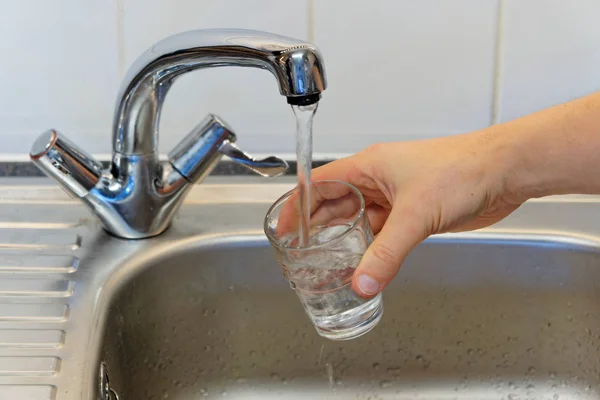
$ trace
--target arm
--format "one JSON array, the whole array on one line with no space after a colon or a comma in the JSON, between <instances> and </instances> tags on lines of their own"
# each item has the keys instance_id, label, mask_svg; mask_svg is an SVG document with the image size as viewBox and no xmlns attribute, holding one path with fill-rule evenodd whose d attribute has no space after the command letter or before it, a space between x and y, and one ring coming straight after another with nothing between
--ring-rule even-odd
<instances>
[{"instance_id":1,"label":"arm","mask_svg":"<svg viewBox=\"0 0 600 400\"><path fill-rule=\"evenodd\" d=\"M550 108L516 120L489 128L497 131L498 135L506 134L505 138L500 140L505 148L510 165L506 170L507 188L513 191L516 197L523 200L555 194L567 194L571 193L592 194L600 194L600 92L589 96Z\"/></svg>"},{"instance_id":2,"label":"arm","mask_svg":"<svg viewBox=\"0 0 600 400\"><path fill-rule=\"evenodd\" d=\"M370 297L380 292L393 278L411 249L431 234L477 229L490 225L504 218L530 198L554 194L583 193L589 194L600 193L600 92L587 97L564 104L512 121L467 134L429 140L378 144L350 157L336 161L313 171L313 180L336 179L347 181L358 187L365 198L372 227L377 236L362 260L353 277L353 288L360 295Z\"/></svg>"}]
</instances>

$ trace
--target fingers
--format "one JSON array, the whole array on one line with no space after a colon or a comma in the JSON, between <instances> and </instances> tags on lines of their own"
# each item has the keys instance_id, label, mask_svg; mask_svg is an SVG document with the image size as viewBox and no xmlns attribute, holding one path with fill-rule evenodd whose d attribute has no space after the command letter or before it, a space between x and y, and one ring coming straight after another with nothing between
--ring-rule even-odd
<instances>
[{"instance_id":1,"label":"fingers","mask_svg":"<svg viewBox=\"0 0 600 400\"><path fill-rule=\"evenodd\" d=\"M390 209L376 204L371 204L366 207L367 214L371 228L371 229L374 234L378 234L381 230L385 223L390 213Z\"/></svg>"},{"instance_id":2,"label":"fingers","mask_svg":"<svg viewBox=\"0 0 600 400\"><path fill-rule=\"evenodd\" d=\"M339 198L329 200L323 199L316 210L313 211L310 223L311 227L315 226L326 225L335 220L342 219L346 220L350 219L360 211L361 205L360 198L353 193L349 193Z\"/></svg>"},{"instance_id":3,"label":"fingers","mask_svg":"<svg viewBox=\"0 0 600 400\"><path fill-rule=\"evenodd\" d=\"M340 218L352 216L352 209L357 210L360 206L357 198L350 187L342 184L322 182L310 185L310 204L311 222L310 226L322 225L329 219L335 217ZM276 230L277 235L280 236L298 231L300 212L300 201L301 191L297 188L282 206L278 218L278 222Z\"/></svg>"},{"instance_id":4,"label":"fingers","mask_svg":"<svg viewBox=\"0 0 600 400\"><path fill-rule=\"evenodd\" d=\"M337 160L315 169L311 173L311 181L332 180L337 180L346 182L356 186L360 186L361 181L365 179L364 172L358 167L366 162L358 162L360 156L356 155ZM294 232L298 229L300 210L299 191L296 190L281 208L278 225L276 230L278 235ZM351 192L345 185L311 186L311 187L311 214L319 207L322 201L341 197Z\"/></svg>"},{"instance_id":5,"label":"fingers","mask_svg":"<svg viewBox=\"0 0 600 400\"><path fill-rule=\"evenodd\" d=\"M357 168L357 155L346 157L347 158L342 158L312 170L311 174L311 178L313 181L322 180L338 180L350 183L355 185L357 179L360 174Z\"/></svg>"},{"instance_id":6,"label":"fingers","mask_svg":"<svg viewBox=\"0 0 600 400\"><path fill-rule=\"evenodd\" d=\"M425 239L427 235L424 222L417 218L410 208L395 205L383 227L374 241L365 253L353 276L352 286L356 293L363 297L372 297L378 294L393 279L407 255L418 243Z\"/></svg>"}]
</instances>

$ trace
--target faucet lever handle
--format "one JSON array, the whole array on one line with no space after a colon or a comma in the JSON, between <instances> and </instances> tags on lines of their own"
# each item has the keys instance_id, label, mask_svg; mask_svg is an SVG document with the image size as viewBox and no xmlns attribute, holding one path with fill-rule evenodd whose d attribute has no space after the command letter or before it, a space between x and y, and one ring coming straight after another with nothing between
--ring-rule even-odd
<instances>
[{"instance_id":1,"label":"faucet lever handle","mask_svg":"<svg viewBox=\"0 0 600 400\"><path fill-rule=\"evenodd\" d=\"M47 175L55 179L63 189L64 189L70 194L79 197L84 197L98 182L103 172L103 166L90 155L78 147L63 135L55 130L51 129L39 135L32 147L30 153L30 159Z\"/></svg>"},{"instance_id":2,"label":"faucet lever handle","mask_svg":"<svg viewBox=\"0 0 600 400\"><path fill-rule=\"evenodd\" d=\"M264 177L276 177L285 173L288 168L287 162L277 157L272 156L259 160L244 152L231 141L224 141L219 150L222 154L228 157L232 160L240 164Z\"/></svg>"},{"instance_id":3,"label":"faucet lever handle","mask_svg":"<svg viewBox=\"0 0 600 400\"><path fill-rule=\"evenodd\" d=\"M226 156L265 177L274 177L282 174L288 169L288 164L283 160L273 156L261 160L257 160L234 145L237 138L235 134L229 126L217 116L210 114L187 135L169 154L169 160L172 166L190 182L198 182L204 179L216 165L222 155Z\"/></svg>"}]
</instances>

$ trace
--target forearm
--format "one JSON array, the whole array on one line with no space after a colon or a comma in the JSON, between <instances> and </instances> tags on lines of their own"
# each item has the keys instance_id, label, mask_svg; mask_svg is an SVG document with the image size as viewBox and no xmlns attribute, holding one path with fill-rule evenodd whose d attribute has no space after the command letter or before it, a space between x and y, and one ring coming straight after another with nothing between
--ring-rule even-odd
<instances>
[{"instance_id":1,"label":"forearm","mask_svg":"<svg viewBox=\"0 0 600 400\"><path fill-rule=\"evenodd\" d=\"M522 118L489 128L497 135L498 150L506 168L503 177L506 190L520 200L548 195L576 193L585 194L600 194L600 92L586 97L556 106Z\"/></svg>"}]
</instances>

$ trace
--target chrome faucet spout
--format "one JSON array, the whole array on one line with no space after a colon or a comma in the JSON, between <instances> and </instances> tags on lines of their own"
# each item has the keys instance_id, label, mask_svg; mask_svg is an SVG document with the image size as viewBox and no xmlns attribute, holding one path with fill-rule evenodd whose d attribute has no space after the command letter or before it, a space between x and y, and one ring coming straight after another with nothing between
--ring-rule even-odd
<instances>
[{"instance_id":1,"label":"chrome faucet spout","mask_svg":"<svg viewBox=\"0 0 600 400\"><path fill-rule=\"evenodd\" d=\"M280 93L293 103L312 102L317 101L326 84L324 68L320 54L313 45L302 41L264 32L238 29L211 29L186 32L172 36L154 45L138 58L128 72L121 86L115 111L113 130L114 134L113 141L114 151L126 155L140 155L154 153L157 148L158 120L164 100L172 84L177 77L187 72L198 69L225 66L252 67L266 69L274 75L279 86Z\"/></svg>"}]
</instances>

